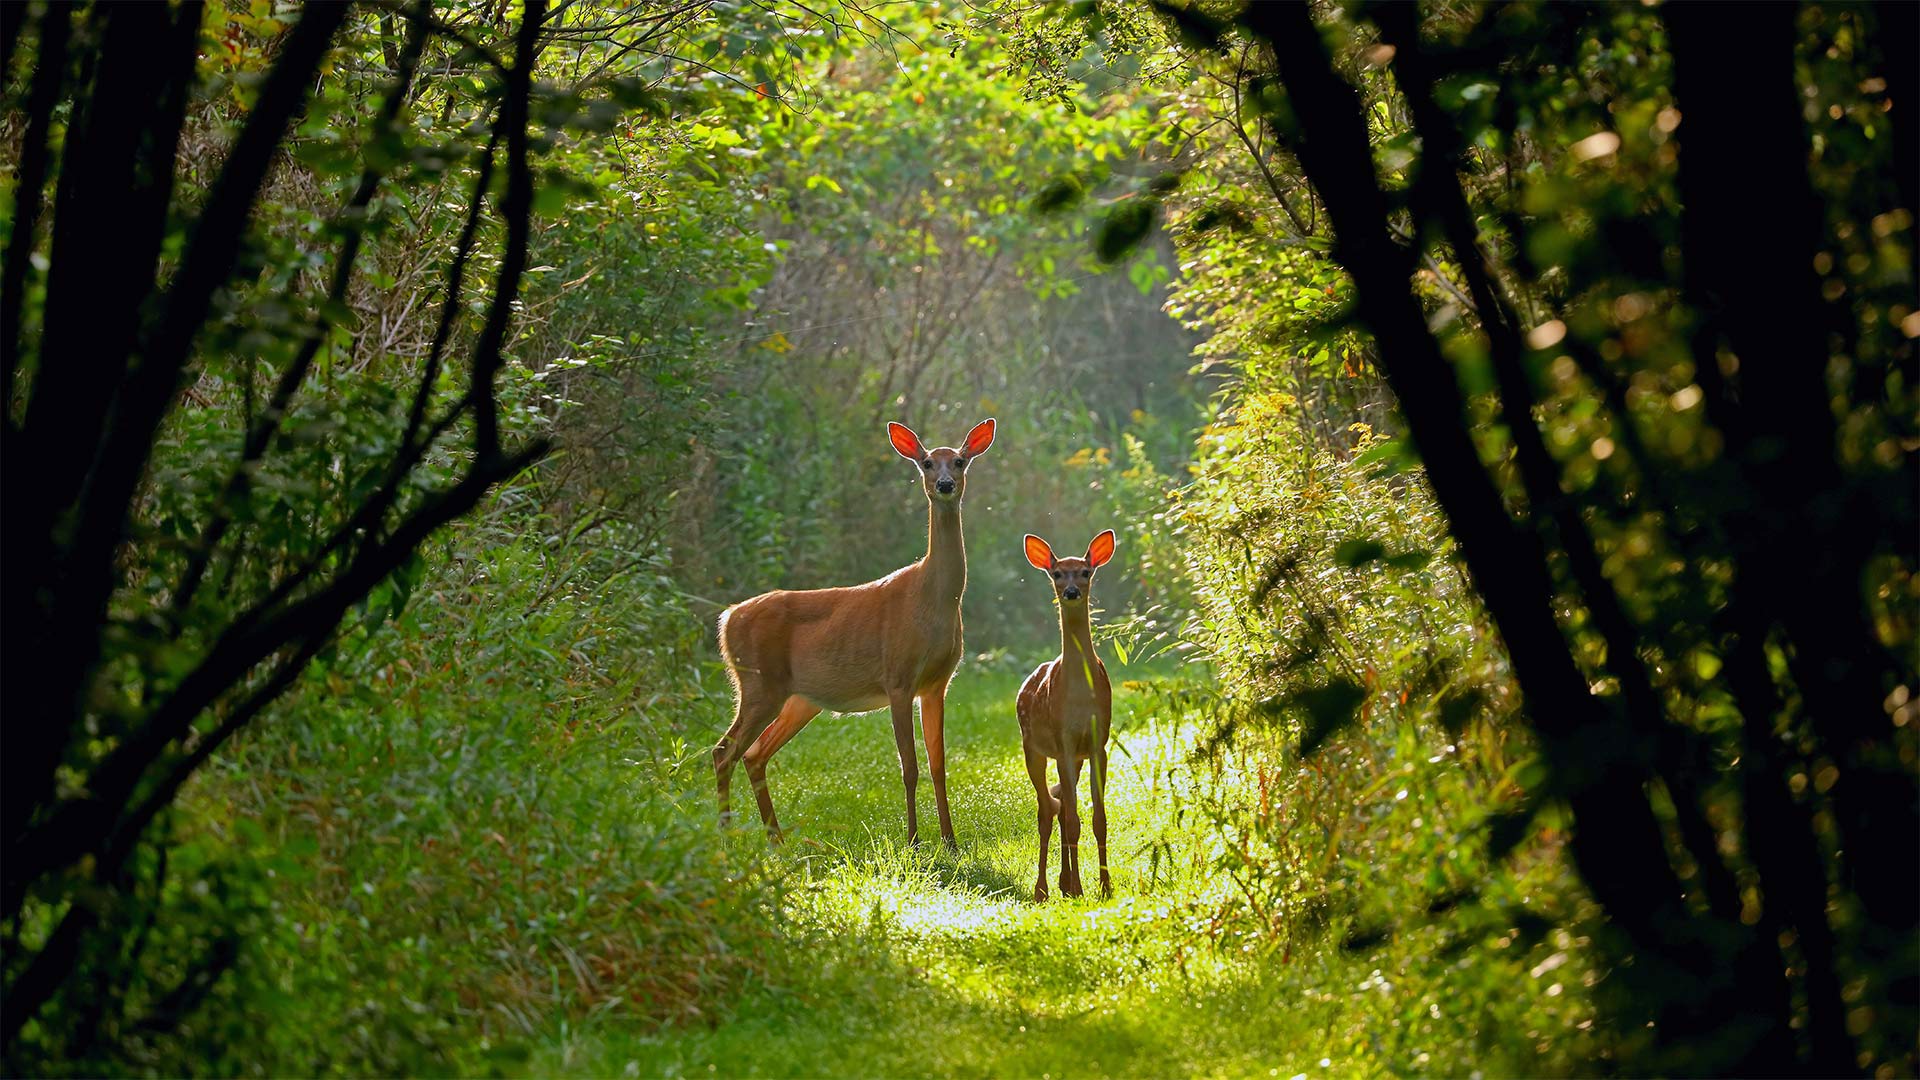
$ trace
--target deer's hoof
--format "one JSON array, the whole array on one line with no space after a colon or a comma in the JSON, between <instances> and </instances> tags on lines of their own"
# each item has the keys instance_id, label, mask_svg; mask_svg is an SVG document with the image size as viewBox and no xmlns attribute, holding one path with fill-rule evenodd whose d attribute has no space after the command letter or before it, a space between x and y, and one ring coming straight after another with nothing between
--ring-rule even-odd
<instances>
[{"instance_id":1,"label":"deer's hoof","mask_svg":"<svg viewBox=\"0 0 1920 1080\"><path fill-rule=\"evenodd\" d=\"M943 837L943 843L946 850L949 854L959 855L959 849L956 838L948 834L948 836Z\"/></svg>"},{"instance_id":2,"label":"deer's hoof","mask_svg":"<svg viewBox=\"0 0 1920 1080\"><path fill-rule=\"evenodd\" d=\"M1034 891L1033 898L1034 903L1044 903L1048 898L1048 891L1044 881L1036 884Z\"/></svg>"},{"instance_id":3,"label":"deer's hoof","mask_svg":"<svg viewBox=\"0 0 1920 1080\"><path fill-rule=\"evenodd\" d=\"M1060 892L1065 897L1080 897L1083 891L1078 877L1070 878L1063 876L1059 883Z\"/></svg>"},{"instance_id":4,"label":"deer's hoof","mask_svg":"<svg viewBox=\"0 0 1920 1080\"><path fill-rule=\"evenodd\" d=\"M1102 870L1100 874L1100 886L1102 898L1112 898L1113 892L1110 877L1108 871Z\"/></svg>"}]
</instances>

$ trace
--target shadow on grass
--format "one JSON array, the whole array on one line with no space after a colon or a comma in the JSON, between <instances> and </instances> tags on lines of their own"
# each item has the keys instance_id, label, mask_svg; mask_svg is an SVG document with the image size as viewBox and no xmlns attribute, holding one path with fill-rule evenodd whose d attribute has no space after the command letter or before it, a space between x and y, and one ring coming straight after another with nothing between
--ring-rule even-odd
<instances>
[{"instance_id":1,"label":"shadow on grass","mask_svg":"<svg viewBox=\"0 0 1920 1080\"><path fill-rule=\"evenodd\" d=\"M865 844L844 845L820 838L801 837L791 838L785 850L805 861L813 874L822 878L845 870L869 877L921 881L928 885L963 891L993 900L1024 898L1031 885L997 866L985 855L967 848L958 853L949 852L935 840L916 847L876 837Z\"/></svg>"},{"instance_id":2,"label":"shadow on grass","mask_svg":"<svg viewBox=\"0 0 1920 1080\"><path fill-rule=\"evenodd\" d=\"M961 888L978 892L991 899L1020 898L1031 884L1022 882L985 859L976 855L963 854L957 858L949 855L940 857L933 865L933 877L944 886Z\"/></svg>"},{"instance_id":3,"label":"shadow on grass","mask_svg":"<svg viewBox=\"0 0 1920 1080\"><path fill-rule=\"evenodd\" d=\"M1319 1038L1339 1003L1274 1009L1274 987L1246 970L1228 978L1190 978L1174 950L1128 944L1122 957L1079 934L1065 957L1057 950L1081 920L1074 909L1033 909L990 930L940 936L934 948L915 930L864 912L857 900L836 925L817 925L790 941L777 985L727 1003L714 1025L680 1025L639 1036L615 1026L585 1025L531 1070L552 1073L556 1064L591 1074L782 1076L1188 1076L1259 1075L1282 1065L1291 1076L1323 1052ZM913 872L989 890L1007 876L966 859L928 858ZM840 852L816 855L860 866Z\"/></svg>"}]
</instances>

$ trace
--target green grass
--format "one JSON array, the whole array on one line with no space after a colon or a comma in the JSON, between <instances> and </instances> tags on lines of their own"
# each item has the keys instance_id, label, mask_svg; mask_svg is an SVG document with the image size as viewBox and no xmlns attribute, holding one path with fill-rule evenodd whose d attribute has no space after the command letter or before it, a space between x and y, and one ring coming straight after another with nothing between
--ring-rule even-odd
<instances>
[{"instance_id":1,"label":"green grass","mask_svg":"<svg viewBox=\"0 0 1920 1080\"><path fill-rule=\"evenodd\" d=\"M788 887L782 930L788 952L771 984L720 1006L714 1020L640 1033L611 1024L566 1031L539 1049L532 1071L607 1075L1312 1076L1437 1069L1417 1040L1433 1001L1422 999L1406 1019L1353 1002L1354 986L1380 974L1363 959L1317 954L1285 964L1279 956L1223 956L1194 919L1213 884L1199 871L1212 840L1182 822L1177 791L1192 733L1151 714L1151 696L1125 686L1117 690L1110 809L1114 897L1030 902L1037 846L1031 786L1024 772L1013 705L1019 675L961 670L947 710L951 801L961 849L956 857L933 841L916 850L904 845L904 803L886 715L819 718L774 760L769 780L790 840L773 858ZM756 819L727 838L736 849L764 846ZM919 794L922 823L932 821L932 786L922 781ZM1361 986L1358 993L1389 1001L1392 988ZM1478 1017L1447 1036L1478 1037ZM1048 881L1057 875L1057 838ZM1085 830L1087 865L1095 850Z\"/></svg>"},{"instance_id":2,"label":"green grass","mask_svg":"<svg viewBox=\"0 0 1920 1080\"><path fill-rule=\"evenodd\" d=\"M820 716L771 765L770 784L790 840L773 850L760 830L745 776L736 776L737 827L718 827L708 750L731 710L695 638L660 656L630 658L596 643L609 627L644 616L582 599L521 622L504 602L475 608L452 587L422 611L448 614L409 628L345 679L312 679L274 723L255 732L189 798L191 827L268 868L273 931L256 941L247 1040L221 1059L227 1072L697 1076L1307 1076L1554 1073L1571 1068L1573 1011L1555 983L1574 971L1541 961L1568 944L1550 939L1514 947L1428 921L1356 954L1335 947L1341 931L1277 942L1229 925L1239 887L1212 870L1234 843L1200 807L1251 797L1252 778L1192 762L1202 720L1164 714L1166 698L1143 689L1181 672L1115 665L1115 742L1109 791L1114 896L1031 903L1037 837L1013 705L1022 670L965 665L947 701L948 760L958 855L938 844L931 783L918 786L924 846L907 847L898 765L886 715ZM698 625L662 608L659 626ZM1088 881L1095 848L1083 832Z\"/></svg>"}]
</instances>

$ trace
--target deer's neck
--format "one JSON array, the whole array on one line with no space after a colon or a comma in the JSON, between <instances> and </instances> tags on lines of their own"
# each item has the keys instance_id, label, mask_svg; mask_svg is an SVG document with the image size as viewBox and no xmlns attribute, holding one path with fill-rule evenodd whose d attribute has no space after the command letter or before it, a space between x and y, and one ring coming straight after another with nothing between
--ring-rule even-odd
<instances>
[{"instance_id":1,"label":"deer's neck","mask_svg":"<svg viewBox=\"0 0 1920 1080\"><path fill-rule=\"evenodd\" d=\"M928 550L923 562L925 569L924 588L928 599L935 604L951 604L957 608L966 585L966 560L962 532L960 507L956 504L930 503L928 538Z\"/></svg>"},{"instance_id":2,"label":"deer's neck","mask_svg":"<svg viewBox=\"0 0 1920 1080\"><path fill-rule=\"evenodd\" d=\"M1067 678L1077 685L1092 686L1095 655L1091 638L1089 607L1070 609L1062 605L1060 609L1061 639L1061 661Z\"/></svg>"}]
</instances>

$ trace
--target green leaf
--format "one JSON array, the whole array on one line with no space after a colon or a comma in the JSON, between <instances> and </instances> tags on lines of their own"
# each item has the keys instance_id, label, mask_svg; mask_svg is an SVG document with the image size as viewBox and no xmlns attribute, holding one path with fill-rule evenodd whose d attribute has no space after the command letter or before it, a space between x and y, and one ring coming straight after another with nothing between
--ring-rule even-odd
<instances>
[{"instance_id":1,"label":"green leaf","mask_svg":"<svg viewBox=\"0 0 1920 1080\"><path fill-rule=\"evenodd\" d=\"M1375 476L1391 475L1418 464L1409 447L1399 439L1388 439L1375 445L1355 458L1354 464L1361 467L1382 466L1376 471Z\"/></svg>"},{"instance_id":2,"label":"green leaf","mask_svg":"<svg viewBox=\"0 0 1920 1080\"><path fill-rule=\"evenodd\" d=\"M1137 198L1118 203L1099 223L1095 238L1095 253L1102 262L1110 264L1118 262L1144 241L1153 227L1159 203L1157 199Z\"/></svg>"},{"instance_id":3,"label":"green leaf","mask_svg":"<svg viewBox=\"0 0 1920 1080\"><path fill-rule=\"evenodd\" d=\"M1363 538L1345 541L1337 545L1333 552L1333 560L1340 565L1351 569L1386 556L1386 549L1378 541Z\"/></svg>"},{"instance_id":4,"label":"green leaf","mask_svg":"<svg viewBox=\"0 0 1920 1080\"><path fill-rule=\"evenodd\" d=\"M1302 691L1292 696L1291 704L1305 712L1300 748L1301 756L1313 756L1336 734L1355 721L1367 694L1359 685L1349 680L1339 679L1326 686Z\"/></svg>"},{"instance_id":5,"label":"green leaf","mask_svg":"<svg viewBox=\"0 0 1920 1080\"><path fill-rule=\"evenodd\" d=\"M1483 823L1488 835L1488 853L1495 860L1502 859L1513 851L1530 833L1532 824L1539 810L1539 799L1526 799L1518 808L1489 814Z\"/></svg>"},{"instance_id":6,"label":"green leaf","mask_svg":"<svg viewBox=\"0 0 1920 1080\"><path fill-rule=\"evenodd\" d=\"M1179 38L1191 48L1206 50L1223 50L1228 28L1224 22L1201 10L1197 4L1182 3L1177 0L1152 0L1152 7L1171 22Z\"/></svg>"},{"instance_id":7,"label":"green leaf","mask_svg":"<svg viewBox=\"0 0 1920 1080\"><path fill-rule=\"evenodd\" d=\"M1416 549L1387 556L1383 561L1390 568L1403 571L1410 571L1422 569L1430 563L1433 556L1430 551Z\"/></svg>"},{"instance_id":8,"label":"green leaf","mask_svg":"<svg viewBox=\"0 0 1920 1080\"><path fill-rule=\"evenodd\" d=\"M1461 691L1447 695L1440 703L1437 719L1441 727L1450 735L1458 735L1487 703L1487 694L1478 687L1469 687Z\"/></svg>"},{"instance_id":9,"label":"green leaf","mask_svg":"<svg viewBox=\"0 0 1920 1080\"><path fill-rule=\"evenodd\" d=\"M1198 233L1203 233L1224 227L1235 233L1246 233L1252 230L1253 222L1243 209L1229 203L1217 203L1202 210L1188 222L1188 229Z\"/></svg>"},{"instance_id":10,"label":"green leaf","mask_svg":"<svg viewBox=\"0 0 1920 1080\"><path fill-rule=\"evenodd\" d=\"M1084 197L1086 191L1078 178L1070 175L1053 179L1030 200L1030 207L1035 213L1048 214L1065 210L1077 205Z\"/></svg>"}]
</instances>

